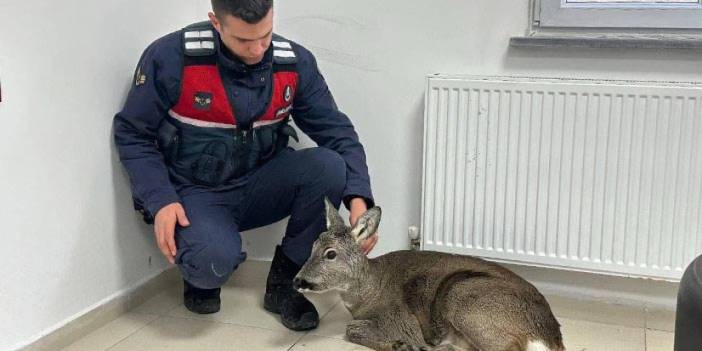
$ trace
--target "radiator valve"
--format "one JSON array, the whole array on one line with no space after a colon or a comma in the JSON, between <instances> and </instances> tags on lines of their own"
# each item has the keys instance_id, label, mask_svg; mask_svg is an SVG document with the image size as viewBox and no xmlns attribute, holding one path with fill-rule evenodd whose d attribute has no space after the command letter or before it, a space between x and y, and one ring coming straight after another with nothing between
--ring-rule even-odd
<instances>
[{"instance_id":1,"label":"radiator valve","mask_svg":"<svg viewBox=\"0 0 702 351\"><path fill-rule=\"evenodd\" d=\"M410 241L410 249L413 250L420 250L421 244L420 231L418 227L414 226L410 226L408 232L409 237Z\"/></svg>"}]
</instances>

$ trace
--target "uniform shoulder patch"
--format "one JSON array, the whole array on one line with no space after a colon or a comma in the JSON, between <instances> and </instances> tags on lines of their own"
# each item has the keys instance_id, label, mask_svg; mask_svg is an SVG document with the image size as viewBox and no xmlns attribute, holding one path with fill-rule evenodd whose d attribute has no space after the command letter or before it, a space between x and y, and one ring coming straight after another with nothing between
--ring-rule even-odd
<instances>
[{"instance_id":1,"label":"uniform shoulder patch","mask_svg":"<svg viewBox=\"0 0 702 351\"><path fill-rule=\"evenodd\" d=\"M215 36L215 30L210 22L204 21L206 22L200 22L187 26L182 30L184 51L185 55L190 56L208 56L216 53Z\"/></svg>"},{"instance_id":2,"label":"uniform shoulder patch","mask_svg":"<svg viewBox=\"0 0 702 351\"><path fill-rule=\"evenodd\" d=\"M140 86L144 85L146 83L147 77L145 73L144 73L142 69L142 65L140 65L137 70L136 74L135 75L135 86L139 87Z\"/></svg>"},{"instance_id":3,"label":"uniform shoulder patch","mask_svg":"<svg viewBox=\"0 0 702 351\"><path fill-rule=\"evenodd\" d=\"M273 55L274 63L279 64L293 64L297 63L297 57L290 42L281 37L275 36L272 41L273 51Z\"/></svg>"}]
</instances>

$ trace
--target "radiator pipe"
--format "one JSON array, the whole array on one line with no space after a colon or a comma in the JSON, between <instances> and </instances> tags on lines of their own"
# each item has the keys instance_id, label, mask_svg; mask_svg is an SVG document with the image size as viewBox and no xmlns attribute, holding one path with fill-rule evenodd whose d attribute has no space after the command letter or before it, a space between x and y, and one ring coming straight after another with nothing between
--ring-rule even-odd
<instances>
[{"instance_id":1,"label":"radiator pipe","mask_svg":"<svg viewBox=\"0 0 702 351\"><path fill-rule=\"evenodd\" d=\"M418 227L414 226L410 226L408 232L409 237L410 241L410 249L416 251L420 250L421 246L421 240L420 231Z\"/></svg>"}]
</instances>

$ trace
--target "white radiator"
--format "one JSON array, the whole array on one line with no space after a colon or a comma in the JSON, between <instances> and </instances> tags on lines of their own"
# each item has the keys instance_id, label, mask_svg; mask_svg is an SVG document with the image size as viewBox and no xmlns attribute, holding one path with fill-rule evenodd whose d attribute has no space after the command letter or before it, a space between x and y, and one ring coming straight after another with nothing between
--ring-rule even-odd
<instances>
[{"instance_id":1,"label":"white radiator","mask_svg":"<svg viewBox=\"0 0 702 351\"><path fill-rule=\"evenodd\" d=\"M575 80L551 80L523 78L433 76L428 79L424 139L424 168L422 206L422 249L479 256L499 261L611 274L678 280L687 264L702 252L702 86L696 84Z\"/></svg>"}]
</instances>

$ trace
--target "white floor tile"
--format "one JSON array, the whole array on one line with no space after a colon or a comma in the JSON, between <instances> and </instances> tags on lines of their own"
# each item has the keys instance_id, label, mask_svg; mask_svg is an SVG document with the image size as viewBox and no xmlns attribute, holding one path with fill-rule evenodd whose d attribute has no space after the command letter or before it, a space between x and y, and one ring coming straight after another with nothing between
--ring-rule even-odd
<instances>
[{"instance_id":1,"label":"white floor tile","mask_svg":"<svg viewBox=\"0 0 702 351\"><path fill-rule=\"evenodd\" d=\"M371 350L371 349L345 341L334 338L329 338L311 335L308 335L301 339L290 351L362 351Z\"/></svg>"},{"instance_id":2,"label":"white floor tile","mask_svg":"<svg viewBox=\"0 0 702 351\"><path fill-rule=\"evenodd\" d=\"M566 349L570 351L641 351L645 350L645 330L642 328L638 328L597 323L586 321L560 318L559 321L562 325L562 332Z\"/></svg>"},{"instance_id":3,"label":"white floor tile","mask_svg":"<svg viewBox=\"0 0 702 351\"><path fill-rule=\"evenodd\" d=\"M173 309L182 304L182 285L177 287L172 287L151 298L141 305L133 309L132 312L150 314L164 316L168 314Z\"/></svg>"},{"instance_id":4,"label":"white floor tile","mask_svg":"<svg viewBox=\"0 0 702 351\"><path fill-rule=\"evenodd\" d=\"M117 319L111 322L99 329L91 333L64 349L64 351L95 351L106 350L148 324L158 318L159 316L136 313L126 313Z\"/></svg>"},{"instance_id":5,"label":"white floor tile","mask_svg":"<svg viewBox=\"0 0 702 351\"><path fill-rule=\"evenodd\" d=\"M670 332L673 332L675 328L675 311L657 310L646 310L646 328L651 329Z\"/></svg>"},{"instance_id":6,"label":"white floor tile","mask_svg":"<svg viewBox=\"0 0 702 351\"><path fill-rule=\"evenodd\" d=\"M668 332L648 329L650 330L646 330L646 351L673 351L674 339L674 335L672 332Z\"/></svg>"},{"instance_id":7,"label":"white floor tile","mask_svg":"<svg viewBox=\"0 0 702 351\"><path fill-rule=\"evenodd\" d=\"M184 351L239 350L256 351L260 350L285 351L294 345L301 335L287 331L274 331L258 328L190 319L161 317L113 347L109 351Z\"/></svg>"},{"instance_id":8,"label":"white floor tile","mask_svg":"<svg viewBox=\"0 0 702 351\"><path fill-rule=\"evenodd\" d=\"M322 317L319 328L306 334L289 331L280 323L279 316L266 312L262 307L265 282L270 266L269 262L247 261L234 274L222 290L222 308L219 313L210 315L197 315L186 310L182 304L182 282L166 290L123 316L75 343L65 350L166 350L170 351L225 350L288 350L292 347L292 351L321 350L359 351L367 348L344 341L346 325L352 318L336 293L320 295L308 294ZM569 351L672 351L674 313L664 311L646 311L642 308L605 304L553 297L547 297L561 325L566 346Z\"/></svg>"},{"instance_id":9,"label":"white floor tile","mask_svg":"<svg viewBox=\"0 0 702 351\"><path fill-rule=\"evenodd\" d=\"M319 328L310 332L311 335L321 336L339 339L344 339L345 337L346 326L353 318L343 304L343 302L338 302L328 314L321 319Z\"/></svg>"},{"instance_id":10,"label":"white floor tile","mask_svg":"<svg viewBox=\"0 0 702 351\"><path fill-rule=\"evenodd\" d=\"M284 331L287 330L280 322L280 316L266 311L263 307L263 299L265 291L265 282L261 281L257 282L253 280L245 283L234 282L229 285L224 286L221 293L222 303L221 309L218 313L207 315L198 315L189 311L181 304L169 312L169 316L176 317L191 318L229 323ZM320 316L324 316L338 301L338 295L310 295L309 297L317 309Z\"/></svg>"},{"instance_id":11,"label":"white floor tile","mask_svg":"<svg viewBox=\"0 0 702 351\"><path fill-rule=\"evenodd\" d=\"M578 300L553 296L546 296L553 312L557 317L601 323L633 327L645 328L646 324L646 315L643 307L638 308L630 306Z\"/></svg>"}]
</instances>

